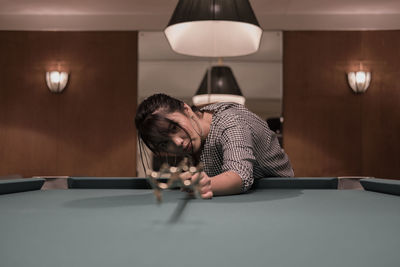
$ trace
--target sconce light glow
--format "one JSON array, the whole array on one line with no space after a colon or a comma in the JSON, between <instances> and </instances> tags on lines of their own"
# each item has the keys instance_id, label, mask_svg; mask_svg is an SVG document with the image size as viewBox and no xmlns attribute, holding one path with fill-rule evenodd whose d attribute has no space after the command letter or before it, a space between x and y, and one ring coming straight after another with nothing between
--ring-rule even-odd
<instances>
[{"instance_id":1,"label":"sconce light glow","mask_svg":"<svg viewBox=\"0 0 400 267\"><path fill-rule=\"evenodd\" d=\"M371 78L371 73L369 72L360 71L356 72L351 72L347 74L349 84L352 89L355 93L364 93L368 88L370 84Z\"/></svg>"},{"instance_id":2,"label":"sconce light glow","mask_svg":"<svg viewBox=\"0 0 400 267\"><path fill-rule=\"evenodd\" d=\"M364 72L358 71L360 72L356 72L356 83L364 83L366 80L366 76L365 72Z\"/></svg>"},{"instance_id":3,"label":"sconce light glow","mask_svg":"<svg viewBox=\"0 0 400 267\"><path fill-rule=\"evenodd\" d=\"M66 86L68 82L68 76L69 76L67 72L52 71L50 72L46 72L46 82L48 87L51 92L56 93L61 93L64 89Z\"/></svg>"}]
</instances>

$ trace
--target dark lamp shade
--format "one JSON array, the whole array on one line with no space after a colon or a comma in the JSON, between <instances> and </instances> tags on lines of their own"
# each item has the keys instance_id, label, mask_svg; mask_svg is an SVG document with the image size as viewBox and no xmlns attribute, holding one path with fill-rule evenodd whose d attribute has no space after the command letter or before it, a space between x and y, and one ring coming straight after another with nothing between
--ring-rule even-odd
<instances>
[{"instance_id":1,"label":"dark lamp shade","mask_svg":"<svg viewBox=\"0 0 400 267\"><path fill-rule=\"evenodd\" d=\"M179 0L178 4L164 32L172 49L177 53L194 56L209 57L220 57L241 56L250 54L256 52L259 48L262 32L254 13L248 0Z\"/></svg>"},{"instance_id":2,"label":"dark lamp shade","mask_svg":"<svg viewBox=\"0 0 400 267\"><path fill-rule=\"evenodd\" d=\"M200 85L195 95L192 99L194 105L200 106L212 103L221 102L233 102L243 104L245 103L245 99L238 85L236 80L230 67L226 66L213 66L211 69L211 77L209 81L208 76L209 71L206 72Z\"/></svg>"}]
</instances>

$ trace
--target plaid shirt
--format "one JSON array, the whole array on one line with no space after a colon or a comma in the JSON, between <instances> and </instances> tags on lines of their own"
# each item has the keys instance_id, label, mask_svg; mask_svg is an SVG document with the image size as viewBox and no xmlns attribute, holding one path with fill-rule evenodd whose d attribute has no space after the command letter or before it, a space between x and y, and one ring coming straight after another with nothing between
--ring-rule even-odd
<instances>
[{"instance_id":1,"label":"plaid shirt","mask_svg":"<svg viewBox=\"0 0 400 267\"><path fill-rule=\"evenodd\" d=\"M234 171L242 178L242 192L247 191L252 185L255 179L265 177L292 177L294 174L287 155L284 153L279 144L276 134L270 130L266 122L261 119L242 105L234 103L215 103L202 108L201 111L209 111L213 112L212 121L209 133L205 141L203 149L200 158L204 166L204 170L208 176L212 177L227 171Z\"/></svg>"}]
</instances>

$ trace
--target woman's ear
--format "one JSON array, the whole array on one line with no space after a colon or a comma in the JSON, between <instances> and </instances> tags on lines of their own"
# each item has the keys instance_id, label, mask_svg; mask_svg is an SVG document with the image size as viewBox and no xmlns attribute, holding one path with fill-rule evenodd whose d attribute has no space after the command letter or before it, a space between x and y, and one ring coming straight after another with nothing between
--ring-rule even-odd
<instances>
[{"instance_id":1,"label":"woman's ear","mask_svg":"<svg viewBox=\"0 0 400 267\"><path fill-rule=\"evenodd\" d=\"M184 105L184 111L187 116L193 115L192 114L193 112L189 105L188 106L185 102Z\"/></svg>"}]
</instances>

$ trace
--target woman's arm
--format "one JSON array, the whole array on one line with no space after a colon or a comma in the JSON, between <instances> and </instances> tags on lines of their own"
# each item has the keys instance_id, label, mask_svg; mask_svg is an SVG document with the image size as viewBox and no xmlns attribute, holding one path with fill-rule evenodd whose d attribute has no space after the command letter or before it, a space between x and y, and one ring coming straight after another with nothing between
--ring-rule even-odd
<instances>
[{"instance_id":1,"label":"woman's arm","mask_svg":"<svg viewBox=\"0 0 400 267\"><path fill-rule=\"evenodd\" d=\"M242 180L236 172L232 171L228 171L211 178L204 172L201 173L201 179L199 182L199 191L202 198L212 198L213 196L238 194L241 192L242 184ZM181 179L192 179L190 180L195 181L199 178L199 174L195 174L194 176L189 176L189 173L184 173L187 175L181 175Z\"/></svg>"},{"instance_id":2,"label":"woman's arm","mask_svg":"<svg viewBox=\"0 0 400 267\"><path fill-rule=\"evenodd\" d=\"M213 193L213 195L226 195L237 194L241 193L242 184L242 180L238 174L236 172L232 171L228 171L223 173L216 176L212 177L211 182L211 189Z\"/></svg>"}]
</instances>

